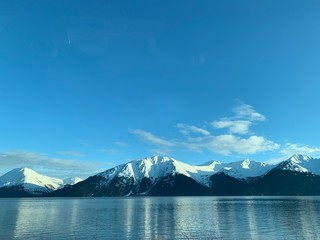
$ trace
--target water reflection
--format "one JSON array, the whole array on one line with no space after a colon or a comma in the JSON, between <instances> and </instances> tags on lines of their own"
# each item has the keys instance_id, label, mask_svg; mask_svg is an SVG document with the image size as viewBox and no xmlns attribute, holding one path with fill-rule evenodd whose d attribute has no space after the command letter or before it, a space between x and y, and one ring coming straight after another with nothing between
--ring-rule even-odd
<instances>
[{"instance_id":1,"label":"water reflection","mask_svg":"<svg viewBox=\"0 0 320 240\"><path fill-rule=\"evenodd\" d=\"M257 223L256 218L256 207L253 200L248 200L246 205L247 217L249 229L248 233L250 234L250 239L258 239Z\"/></svg>"},{"instance_id":2,"label":"water reflection","mask_svg":"<svg viewBox=\"0 0 320 240\"><path fill-rule=\"evenodd\" d=\"M1 199L0 220L1 226L0 239L132 239L316 239L320 234L319 226L320 222L318 214L320 209L320 198L311 197L299 198L251 198L179 197L143 197L141 198L103 198L79 199L75 198L61 199Z\"/></svg>"},{"instance_id":3,"label":"water reflection","mask_svg":"<svg viewBox=\"0 0 320 240\"><path fill-rule=\"evenodd\" d=\"M18 201L10 201L10 199L6 199L2 201L1 200L0 217L0 223L1 229L5 229L0 231L0 239L13 239L14 235L13 236L14 232L13 231L15 228L17 220L17 216L19 208L17 207L18 203ZM6 229L10 229L12 231L5 231Z\"/></svg>"}]
</instances>

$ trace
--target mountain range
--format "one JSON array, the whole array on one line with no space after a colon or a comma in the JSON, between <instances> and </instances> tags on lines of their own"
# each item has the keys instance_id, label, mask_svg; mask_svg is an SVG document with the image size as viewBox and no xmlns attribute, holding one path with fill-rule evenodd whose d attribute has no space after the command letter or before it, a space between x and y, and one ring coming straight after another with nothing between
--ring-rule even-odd
<instances>
[{"instance_id":1,"label":"mountain range","mask_svg":"<svg viewBox=\"0 0 320 240\"><path fill-rule=\"evenodd\" d=\"M199 196L265 195L320 195L320 159L313 158L308 156L296 154L286 160L274 165L247 160L228 163L213 161L200 165L190 165L169 157L156 156L132 161L112 168L83 180L75 179L66 181L41 175L28 168L15 169L0 177L0 197L44 196L49 197L91 197L114 196Z\"/></svg>"}]
</instances>

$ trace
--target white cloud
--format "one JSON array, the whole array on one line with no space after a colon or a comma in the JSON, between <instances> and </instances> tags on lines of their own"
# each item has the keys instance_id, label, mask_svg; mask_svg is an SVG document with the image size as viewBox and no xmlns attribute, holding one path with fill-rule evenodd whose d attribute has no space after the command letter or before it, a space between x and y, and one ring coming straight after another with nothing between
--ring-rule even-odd
<instances>
[{"instance_id":1,"label":"white cloud","mask_svg":"<svg viewBox=\"0 0 320 240\"><path fill-rule=\"evenodd\" d=\"M268 151L278 149L279 145L275 143L260 136L251 136L247 138L241 138L237 136L230 134L226 134L224 135L214 136L197 138L193 139L193 142L184 143L189 149L194 150L207 150L224 155L229 155L233 153L238 154L254 154L260 152Z\"/></svg>"},{"instance_id":2,"label":"white cloud","mask_svg":"<svg viewBox=\"0 0 320 240\"><path fill-rule=\"evenodd\" d=\"M131 132L142 140L149 143L157 146L168 147L173 147L175 144L172 142L161 138L152 134L152 133L140 129L136 129Z\"/></svg>"},{"instance_id":3,"label":"white cloud","mask_svg":"<svg viewBox=\"0 0 320 240\"><path fill-rule=\"evenodd\" d=\"M235 118L240 119L246 119L252 121L265 121L265 116L255 111L255 109L251 106L247 104L241 103L243 104L240 104L234 108L233 107L233 111L235 114Z\"/></svg>"},{"instance_id":4,"label":"white cloud","mask_svg":"<svg viewBox=\"0 0 320 240\"><path fill-rule=\"evenodd\" d=\"M252 122L245 120L236 120L220 119L222 120L214 121L213 120L212 124L215 128L220 129L224 128L228 128L231 133L240 134L247 134L249 133L249 129L252 124Z\"/></svg>"},{"instance_id":5,"label":"white cloud","mask_svg":"<svg viewBox=\"0 0 320 240\"><path fill-rule=\"evenodd\" d=\"M196 133L201 134L206 136L211 134L210 133L210 132L202 128L200 128L198 127L185 124L180 123L176 125L179 129L181 133L185 135L189 135L191 133Z\"/></svg>"},{"instance_id":6,"label":"white cloud","mask_svg":"<svg viewBox=\"0 0 320 240\"><path fill-rule=\"evenodd\" d=\"M300 144L286 143L285 146L280 152L281 155L289 157L293 155L294 154L310 155L311 154L319 154L320 152L320 148L317 147Z\"/></svg>"},{"instance_id":7,"label":"white cloud","mask_svg":"<svg viewBox=\"0 0 320 240\"><path fill-rule=\"evenodd\" d=\"M242 103L233 108L233 113L234 111L235 115L231 117L220 118L219 120L216 120L211 123L214 128L220 129L227 128L229 131L229 133L236 134L249 134L251 133L250 128L253 124L254 122L259 121L263 121L266 119L265 116L255 111L253 107L247 104Z\"/></svg>"},{"instance_id":8,"label":"white cloud","mask_svg":"<svg viewBox=\"0 0 320 240\"><path fill-rule=\"evenodd\" d=\"M14 168L21 167L28 167L42 174L50 176L63 178L72 176L85 177L106 169L101 169L100 167L93 163L89 161L55 158L51 158L46 155L41 153L22 151L9 151L0 153L0 165L1 169L7 169L8 171Z\"/></svg>"}]
</instances>

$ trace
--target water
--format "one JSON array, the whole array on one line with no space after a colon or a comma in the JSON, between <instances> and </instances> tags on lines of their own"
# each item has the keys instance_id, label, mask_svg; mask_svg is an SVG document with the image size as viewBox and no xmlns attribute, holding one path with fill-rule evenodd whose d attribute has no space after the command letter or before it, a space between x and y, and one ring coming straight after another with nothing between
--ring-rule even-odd
<instances>
[{"instance_id":1,"label":"water","mask_svg":"<svg viewBox=\"0 0 320 240\"><path fill-rule=\"evenodd\" d=\"M142 197L140 198L44 198L0 199L0 239L133 239L320 239L320 197L294 197L272 198L242 197Z\"/></svg>"}]
</instances>

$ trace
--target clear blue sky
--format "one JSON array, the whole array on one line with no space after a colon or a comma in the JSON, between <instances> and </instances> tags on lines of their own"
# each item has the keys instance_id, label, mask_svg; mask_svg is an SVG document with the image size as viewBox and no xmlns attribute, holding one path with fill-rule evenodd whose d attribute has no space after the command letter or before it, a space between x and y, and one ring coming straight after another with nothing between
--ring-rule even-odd
<instances>
[{"instance_id":1,"label":"clear blue sky","mask_svg":"<svg viewBox=\"0 0 320 240\"><path fill-rule=\"evenodd\" d=\"M296 1L134 1L23 1L8 0L0 2L0 175L15 167L28 166L40 172L55 176L76 175L84 176L134 159L155 155L167 155L188 163L200 164L210 160L233 161L247 158L258 161L277 161L297 152L317 157L320 151L320 109L320 2L314 0Z\"/></svg>"}]
</instances>

